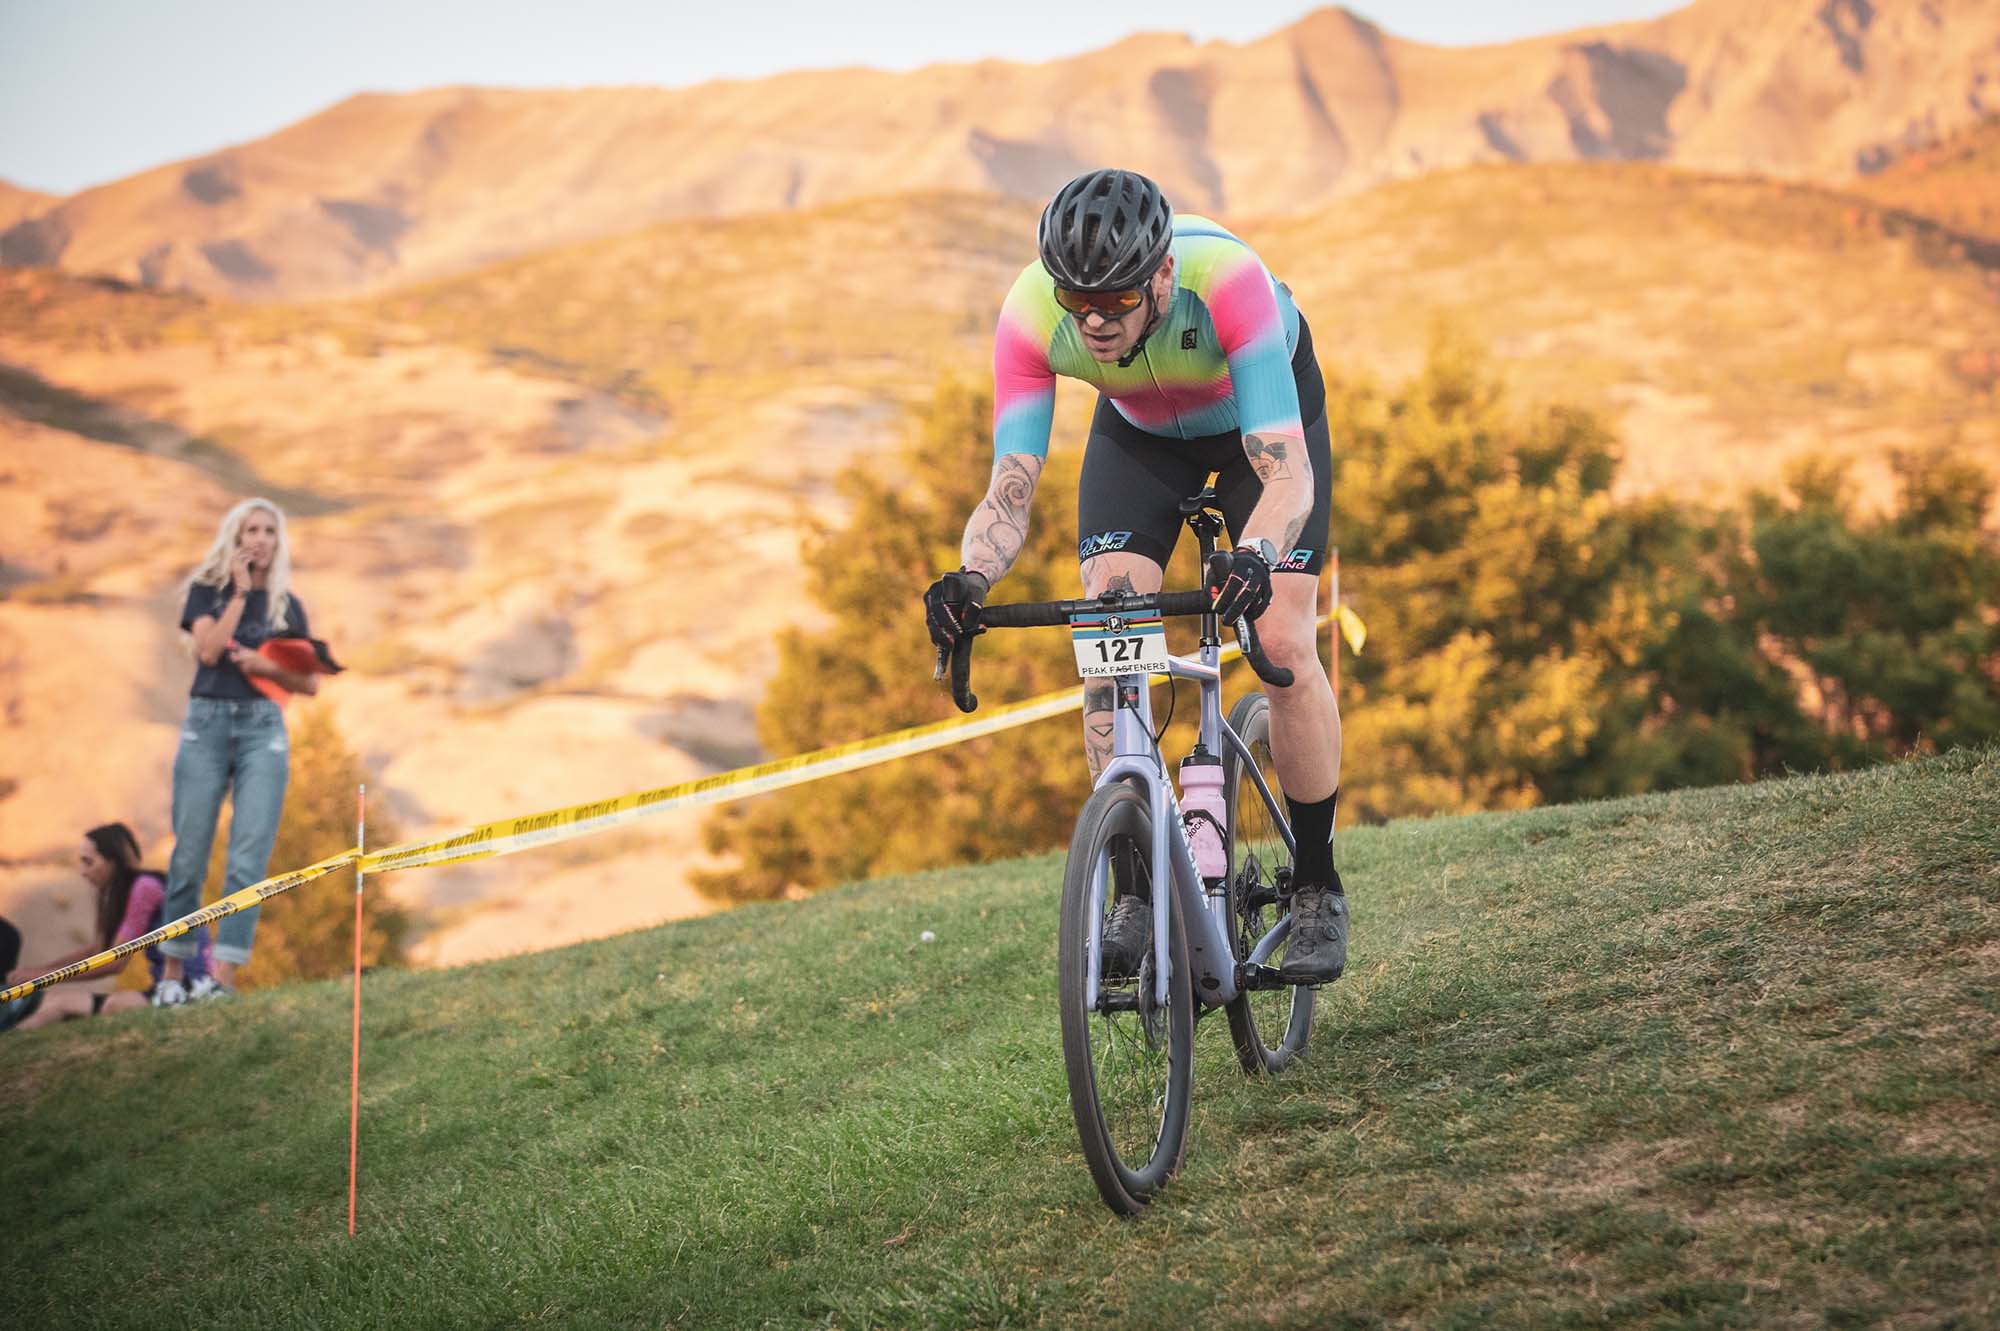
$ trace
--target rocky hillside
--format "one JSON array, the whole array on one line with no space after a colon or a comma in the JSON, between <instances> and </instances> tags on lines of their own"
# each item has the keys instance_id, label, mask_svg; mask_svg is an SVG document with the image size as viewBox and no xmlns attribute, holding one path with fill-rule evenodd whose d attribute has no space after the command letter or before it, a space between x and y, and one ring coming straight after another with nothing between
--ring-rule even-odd
<instances>
[{"instance_id":1,"label":"rocky hillside","mask_svg":"<svg viewBox=\"0 0 2000 1331\"><path fill-rule=\"evenodd\" d=\"M990 61L900 74L844 69L677 89L637 87L535 92L464 88L352 99L266 139L85 191L0 232L0 260L261 300L380 289L591 236L624 233L655 219L809 208L860 196L946 188L1038 199L1078 168L1112 159L1156 174L1180 206L1241 216L1306 213L1381 182L1471 163L1624 159L1827 181L1850 179L2000 107L2000 9L1987 0L1700 0L1668 16L1490 47L1442 49L1401 40L1347 11L1325 8L1261 40L1239 45L1150 33L1074 58L1029 65Z\"/></svg>"}]
</instances>

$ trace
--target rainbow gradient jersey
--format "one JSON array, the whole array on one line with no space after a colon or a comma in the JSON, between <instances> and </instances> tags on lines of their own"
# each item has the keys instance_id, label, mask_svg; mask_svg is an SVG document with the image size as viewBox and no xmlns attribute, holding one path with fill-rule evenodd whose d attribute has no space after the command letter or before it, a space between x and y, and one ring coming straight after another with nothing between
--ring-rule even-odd
<instances>
[{"instance_id":1,"label":"rainbow gradient jersey","mask_svg":"<svg viewBox=\"0 0 2000 1331\"><path fill-rule=\"evenodd\" d=\"M1046 457L1052 425L1056 376L1061 375L1089 382L1137 429L1167 439L1189 439L1231 432L1304 435L1291 360L1299 336L1299 315L1288 291L1273 278L1253 250L1218 224L1194 215L1175 217L1172 242L1176 287L1163 319L1128 365L1098 363L1085 347L1075 320L1055 302L1052 278L1039 260L1029 265L1013 285L1000 312L994 347L994 445L996 458L1014 452Z\"/></svg>"}]
</instances>

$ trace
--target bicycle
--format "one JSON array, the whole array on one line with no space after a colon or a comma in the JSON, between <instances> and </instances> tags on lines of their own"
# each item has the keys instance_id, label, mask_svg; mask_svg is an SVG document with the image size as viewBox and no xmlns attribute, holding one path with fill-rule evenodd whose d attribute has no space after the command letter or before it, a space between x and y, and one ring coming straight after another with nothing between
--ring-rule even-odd
<instances>
[{"instance_id":1,"label":"bicycle","mask_svg":"<svg viewBox=\"0 0 2000 1331\"><path fill-rule=\"evenodd\" d=\"M1193 1038L1198 1016L1225 1010L1241 1068L1249 1075L1274 1075L1298 1057L1310 1038L1317 991L1283 981L1269 960L1288 935L1294 842L1269 750L1268 699L1260 692L1247 695L1222 717L1220 627L1206 591L1194 591L985 606L980 629L1070 625L1082 675L1112 678L1115 693L1114 752L1079 814L1065 869L1058 939L1061 1032L1071 1105L1085 1159L1105 1204L1122 1215L1138 1214L1178 1168L1184 1155L1191 1099ZM1162 673L1200 685L1198 742L1180 768L1221 766L1224 815L1218 830L1206 808L1184 810L1167 775L1152 724L1148 676ZM1133 977L1106 976L1101 965L1101 942L1116 896L1141 893L1152 903L1153 946ZM1223 526L1209 488L1180 504L1206 566ZM1250 620L1233 623L1243 655L1264 683L1284 688L1293 674L1265 658ZM947 660L953 699L964 713L978 706L970 685L972 636L962 638ZM1164 618L1200 616L1198 658L1166 655Z\"/></svg>"}]
</instances>

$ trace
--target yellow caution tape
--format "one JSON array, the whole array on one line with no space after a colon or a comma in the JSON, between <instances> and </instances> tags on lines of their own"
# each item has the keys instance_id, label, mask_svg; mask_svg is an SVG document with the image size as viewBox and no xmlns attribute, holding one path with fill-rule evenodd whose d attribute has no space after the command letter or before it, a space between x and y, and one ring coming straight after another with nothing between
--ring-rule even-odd
<instances>
[{"instance_id":1,"label":"yellow caution tape","mask_svg":"<svg viewBox=\"0 0 2000 1331\"><path fill-rule=\"evenodd\" d=\"M986 716L954 718L648 791L487 823L448 836L396 846L362 856L361 870L374 873L471 861L582 837L676 809L734 801L897 760L1080 709L1084 690L1074 687L996 709ZM1233 643L1221 651L1224 662L1240 655L1240 648ZM1157 673L1154 682L1169 678Z\"/></svg>"},{"instance_id":2,"label":"yellow caution tape","mask_svg":"<svg viewBox=\"0 0 2000 1331\"><path fill-rule=\"evenodd\" d=\"M928 752L1080 709L1084 689L1075 686L968 718L953 718L652 790L491 822L441 837L409 842L364 854L351 848L309 867L264 880L170 924L84 960L0 992L2 1002L106 965L353 863L366 874L472 861L579 838L673 810L743 799ZM1366 628L1344 605L1334 615L1320 618L1319 627L1337 618L1353 650L1358 651ZM1235 644L1222 648L1223 662L1241 656ZM1169 678L1156 673L1154 683Z\"/></svg>"},{"instance_id":3,"label":"yellow caution tape","mask_svg":"<svg viewBox=\"0 0 2000 1331\"><path fill-rule=\"evenodd\" d=\"M1057 715L1080 706L1081 689L1070 689L994 710L990 715L946 720L652 790L484 824L443 837L408 843L364 855L360 867L369 874L482 859L594 834L675 809L733 801L904 758Z\"/></svg>"},{"instance_id":4,"label":"yellow caution tape","mask_svg":"<svg viewBox=\"0 0 2000 1331\"><path fill-rule=\"evenodd\" d=\"M264 900L316 879L355 861L359 852L351 848L308 867L269 878L227 896L206 907L145 934L47 974L0 991L0 1002L9 1001L49 986L88 973L145 950L161 940L177 937L215 920L261 904Z\"/></svg>"}]
</instances>

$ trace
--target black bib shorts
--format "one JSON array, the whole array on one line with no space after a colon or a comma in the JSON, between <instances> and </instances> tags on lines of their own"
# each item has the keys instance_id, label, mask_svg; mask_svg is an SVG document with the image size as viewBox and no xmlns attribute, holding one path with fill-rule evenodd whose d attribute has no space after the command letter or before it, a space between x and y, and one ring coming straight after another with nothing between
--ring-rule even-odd
<instances>
[{"instance_id":1,"label":"black bib shorts","mask_svg":"<svg viewBox=\"0 0 2000 1331\"><path fill-rule=\"evenodd\" d=\"M1095 409L1081 470L1078 498L1079 561L1118 551L1131 551L1165 567L1184 528L1179 502L1199 491L1212 475L1232 546L1237 541L1264 488L1244 451L1240 430L1184 440L1142 432L1101 397ZM1331 528L1331 463L1323 377L1312 348L1309 328L1301 316L1298 343L1292 359L1313 482L1313 507L1293 549L1280 549L1273 572L1317 575L1325 563Z\"/></svg>"}]
</instances>

